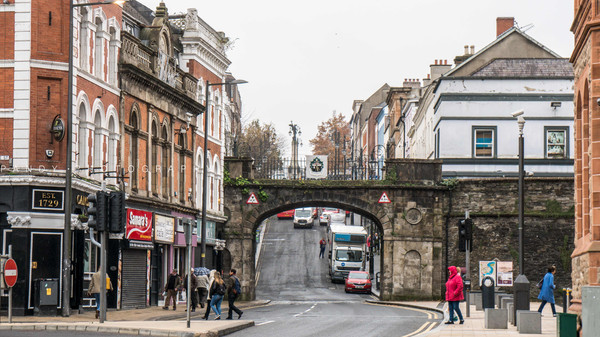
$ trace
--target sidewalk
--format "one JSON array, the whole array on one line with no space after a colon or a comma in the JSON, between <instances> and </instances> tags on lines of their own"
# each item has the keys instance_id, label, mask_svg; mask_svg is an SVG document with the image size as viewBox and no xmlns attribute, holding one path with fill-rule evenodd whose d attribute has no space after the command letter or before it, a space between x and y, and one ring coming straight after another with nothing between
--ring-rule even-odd
<instances>
[{"instance_id":1,"label":"sidewalk","mask_svg":"<svg viewBox=\"0 0 600 337\"><path fill-rule=\"evenodd\" d=\"M181 336L189 337L193 336L212 337L220 336L254 326L254 322L247 320L237 320L235 314L233 320L225 320L228 308L227 304L223 302L222 309L223 316L221 320L215 321L213 312L208 321L199 319L204 315L205 309L198 308L195 312L191 313L191 323L188 329L186 325L186 313L183 306L176 311L163 309L155 306L143 309L119 310L120 311L111 310L107 311L107 320L101 324L94 317L94 311L90 310L80 314L74 313L70 317L52 316L25 316L13 317L13 324L6 323L8 319L4 315L0 324L0 331L5 330L69 330L126 334L137 335L168 336ZM252 301L236 303L239 308L243 310L248 308L266 305L270 301Z\"/></svg>"},{"instance_id":2,"label":"sidewalk","mask_svg":"<svg viewBox=\"0 0 600 337\"><path fill-rule=\"evenodd\" d=\"M475 310L475 306L471 304L470 317L466 317L466 302L460 302L460 308L466 323L462 325L458 324L448 325L441 323L443 316L441 312L439 302L410 302L384 302L386 303L432 310L439 312L438 317L440 323L435 325L428 323L422 327L422 330L412 336L445 337L478 337L519 336L523 337L546 336L556 336L556 322L557 318L553 317L550 307L548 304L543 310L542 325L542 334L520 334L515 326L508 324L508 329L485 329L484 312ZM540 302L531 302L530 306L530 310L537 310L539 306ZM559 307L557 313L561 312Z\"/></svg>"}]
</instances>

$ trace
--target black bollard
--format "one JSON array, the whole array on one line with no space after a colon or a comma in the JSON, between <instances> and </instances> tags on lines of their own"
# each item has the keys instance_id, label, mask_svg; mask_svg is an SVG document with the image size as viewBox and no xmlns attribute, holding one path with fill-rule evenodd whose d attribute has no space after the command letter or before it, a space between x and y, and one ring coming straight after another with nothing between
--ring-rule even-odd
<instances>
[{"instance_id":1,"label":"black bollard","mask_svg":"<svg viewBox=\"0 0 600 337\"><path fill-rule=\"evenodd\" d=\"M485 312L486 307L493 309L495 306L495 284L494 279L489 276L483 279L481 288L482 294L482 307Z\"/></svg>"}]
</instances>

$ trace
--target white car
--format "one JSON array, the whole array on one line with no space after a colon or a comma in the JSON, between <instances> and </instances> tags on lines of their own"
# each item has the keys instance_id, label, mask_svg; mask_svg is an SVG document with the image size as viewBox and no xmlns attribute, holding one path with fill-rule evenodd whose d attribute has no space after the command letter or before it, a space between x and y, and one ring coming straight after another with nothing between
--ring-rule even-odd
<instances>
[{"instance_id":1,"label":"white car","mask_svg":"<svg viewBox=\"0 0 600 337\"><path fill-rule=\"evenodd\" d=\"M320 225L326 225L328 224L329 216L330 214L339 212L339 210L334 208L324 208L321 213L319 220Z\"/></svg>"}]
</instances>

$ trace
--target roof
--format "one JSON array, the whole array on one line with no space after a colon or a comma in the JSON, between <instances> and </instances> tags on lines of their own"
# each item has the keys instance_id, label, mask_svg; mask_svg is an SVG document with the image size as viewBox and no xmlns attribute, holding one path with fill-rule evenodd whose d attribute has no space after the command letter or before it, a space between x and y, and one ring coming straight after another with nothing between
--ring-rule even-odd
<instances>
[{"instance_id":1,"label":"roof","mask_svg":"<svg viewBox=\"0 0 600 337\"><path fill-rule=\"evenodd\" d=\"M472 74L473 77L498 77L521 78L539 78L562 77L574 77L572 64L566 59L542 59L537 58L533 59L495 59Z\"/></svg>"}]
</instances>

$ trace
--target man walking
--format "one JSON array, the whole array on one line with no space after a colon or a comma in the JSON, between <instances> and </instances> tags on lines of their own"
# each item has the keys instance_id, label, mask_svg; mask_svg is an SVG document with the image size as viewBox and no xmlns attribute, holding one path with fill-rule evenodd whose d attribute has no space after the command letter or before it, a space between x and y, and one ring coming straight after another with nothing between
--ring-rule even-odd
<instances>
[{"instance_id":1,"label":"man walking","mask_svg":"<svg viewBox=\"0 0 600 337\"><path fill-rule=\"evenodd\" d=\"M209 279L208 275L204 274L197 277L199 302L201 308L204 308L205 304L207 300L209 284Z\"/></svg>"},{"instance_id":2,"label":"man walking","mask_svg":"<svg viewBox=\"0 0 600 337\"><path fill-rule=\"evenodd\" d=\"M96 303L96 309L95 318L99 318L100 306L101 281L102 280L101 275L101 269L102 268L98 267L98 271L92 275L92 278L89 284L89 287L87 292L88 296L93 295L95 299ZM107 275L106 279L107 285L106 283L107 290L113 291L112 283Z\"/></svg>"},{"instance_id":3,"label":"man walking","mask_svg":"<svg viewBox=\"0 0 600 337\"><path fill-rule=\"evenodd\" d=\"M320 247L320 251L319 258L324 258L324 254L326 247L326 242L324 238L322 238L319 242Z\"/></svg>"},{"instance_id":4,"label":"man walking","mask_svg":"<svg viewBox=\"0 0 600 337\"><path fill-rule=\"evenodd\" d=\"M228 297L228 304L229 308L228 313L228 317L225 319L232 319L232 311L235 311L238 315L238 319L240 319L243 313L240 309L235 306L234 303L237 298L241 293L241 286L239 280L236 275L236 269L231 269L229 275L228 285L227 289Z\"/></svg>"},{"instance_id":5,"label":"man walking","mask_svg":"<svg viewBox=\"0 0 600 337\"><path fill-rule=\"evenodd\" d=\"M181 284L181 281L175 269L173 269L167 280L167 284L165 286L166 296L165 303L163 307L164 310L168 310L171 299L173 300L173 310L176 310L177 300L177 292Z\"/></svg>"},{"instance_id":6,"label":"man walking","mask_svg":"<svg viewBox=\"0 0 600 337\"><path fill-rule=\"evenodd\" d=\"M190 295L191 303L189 304L191 308L191 312L195 312L195 310L198 304L198 299L196 289L198 285L197 279L193 272L195 272L194 271L193 267L190 272L190 276L191 280L190 285ZM183 287L187 290L188 276L187 278L187 274L184 279L184 283ZM186 311L188 310L187 308Z\"/></svg>"}]
</instances>

